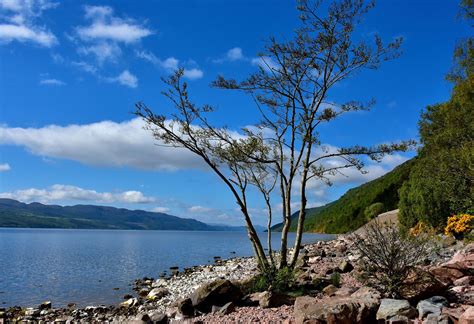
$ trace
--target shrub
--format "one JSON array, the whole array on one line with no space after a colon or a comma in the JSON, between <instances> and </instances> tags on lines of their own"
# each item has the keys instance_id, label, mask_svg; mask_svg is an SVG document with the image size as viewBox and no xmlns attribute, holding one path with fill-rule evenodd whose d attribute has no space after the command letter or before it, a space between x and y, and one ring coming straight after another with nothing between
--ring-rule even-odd
<instances>
[{"instance_id":1,"label":"shrub","mask_svg":"<svg viewBox=\"0 0 474 324\"><path fill-rule=\"evenodd\" d=\"M426 235L426 234L431 235L435 234L436 231L430 226L426 224L426 223L422 221L418 221L418 222L415 226L410 229L409 234L413 236Z\"/></svg>"},{"instance_id":2,"label":"shrub","mask_svg":"<svg viewBox=\"0 0 474 324\"><path fill-rule=\"evenodd\" d=\"M295 275L294 270L286 267L281 269L272 268L257 275L254 281L253 290L256 292L264 291L285 292L292 290L295 286Z\"/></svg>"},{"instance_id":3,"label":"shrub","mask_svg":"<svg viewBox=\"0 0 474 324\"><path fill-rule=\"evenodd\" d=\"M361 234L353 234L352 239L358 252L362 255L361 264L362 276L368 285L374 286L389 297L395 298L400 296L400 291L411 270L417 265L423 262L428 253L428 241L424 235L413 236L391 224L382 224L377 221L367 226L365 233Z\"/></svg>"},{"instance_id":4,"label":"shrub","mask_svg":"<svg viewBox=\"0 0 474 324\"><path fill-rule=\"evenodd\" d=\"M365 215L368 221L376 217L381 213L384 211L384 204L380 202L375 202L377 203L372 204L365 209L364 212Z\"/></svg>"},{"instance_id":5,"label":"shrub","mask_svg":"<svg viewBox=\"0 0 474 324\"><path fill-rule=\"evenodd\" d=\"M462 238L466 234L470 232L473 227L472 223L474 219L474 216L467 214L461 214L457 215L454 215L448 218L447 224L445 228L445 235L452 235L458 238Z\"/></svg>"},{"instance_id":6,"label":"shrub","mask_svg":"<svg viewBox=\"0 0 474 324\"><path fill-rule=\"evenodd\" d=\"M336 287L340 287L341 276L339 272L333 272L331 275L331 281L332 285L334 285Z\"/></svg>"}]
</instances>

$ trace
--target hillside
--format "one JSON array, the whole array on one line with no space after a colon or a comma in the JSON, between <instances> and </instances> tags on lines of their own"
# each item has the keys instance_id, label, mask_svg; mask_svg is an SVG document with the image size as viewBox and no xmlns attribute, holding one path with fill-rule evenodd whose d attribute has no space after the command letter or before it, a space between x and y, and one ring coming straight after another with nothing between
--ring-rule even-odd
<instances>
[{"instance_id":1,"label":"hillside","mask_svg":"<svg viewBox=\"0 0 474 324\"><path fill-rule=\"evenodd\" d=\"M333 233L345 233L357 229L366 223L366 218L364 212L366 208L374 203L379 202L384 204L383 212L399 208L398 207L399 198L398 191L404 182L408 179L411 167L415 163L415 159L412 159L395 168L395 169L381 177L349 190L341 197L337 200L321 207L313 208L308 209L304 228L306 232ZM275 231L281 231L282 225L280 222L271 228ZM291 231L294 231L296 227L296 221L292 221ZM293 220L297 218L297 211L292 217Z\"/></svg>"},{"instance_id":2,"label":"hillside","mask_svg":"<svg viewBox=\"0 0 474 324\"><path fill-rule=\"evenodd\" d=\"M186 219L162 213L158 213L139 210L131 210L120 208L90 205L61 206L55 205L46 205L38 203L25 204L12 199L0 199L0 227L52 228L108 229L160 230L221 230L219 228L203 223L193 219Z\"/></svg>"}]
</instances>

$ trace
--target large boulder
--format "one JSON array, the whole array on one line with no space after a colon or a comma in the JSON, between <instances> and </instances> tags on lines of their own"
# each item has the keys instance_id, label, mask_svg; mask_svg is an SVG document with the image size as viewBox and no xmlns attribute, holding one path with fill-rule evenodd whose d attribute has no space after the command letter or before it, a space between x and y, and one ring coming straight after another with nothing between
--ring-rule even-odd
<instances>
[{"instance_id":1,"label":"large boulder","mask_svg":"<svg viewBox=\"0 0 474 324\"><path fill-rule=\"evenodd\" d=\"M351 294L351 297L355 298L366 299L373 299L377 300L378 303L380 303L381 296L380 292L372 288L365 286L363 286L355 291L355 292Z\"/></svg>"},{"instance_id":2,"label":"large boulder","mask_svg":"<svg viewBox=\"0 0 474 324\"><path fill-rule=\"evenodd\" d=\"M184 298L176 301L175 304L177 308L179 314L184 317L190 317L194 316L194 310L192 300L189 298Z\"/></svg>"},{"instance_id":3,"label":"large boulder","mask_svg":"<svg viewBox=\"0 0 474 324\"><path fill-rule=\"evenodd\" d=\"M262 292L258 292L247 295L241 300L241 304L248 306L259 306L262 308L268 308L279 307L283 305L293 305L295 301L295 298L281 293L266 291Z\"/></svg>"},{"instance_id":4,"label":"large boulder","mask_svg":"<svg viewBox=\"0 0 474 324\"><path fill-rule=\"evenodd\" d=\"M471 306L460 316L458 324L470 324L474 323L474 306Z\"/></svg>"},{"instance_id":5,"label":"large boulder","mask_svg":"<svg viewBox=\"0 0 474 324\"><path fill-rule=\"evenodd\" d=\"M431 273L418 268L412 269L400 290L400 294L402 298L414 302L424 299L442 292L446 289L447 285L440 281Z\"/></svg>"},{"instance_id":6,"label":"large boulder","mask_svg":"<svg viewBox=\"0 0 474 324\"><path fill-rule=\"evenodd\" d=\"M364 297L366 298L352 297L334 297L321 300L306 296L296 298L294 309L294 314L296 323L316 323L339 324L346 324L369 323L375 321L375 316L379 303L379 299Z\"/></svg>"},{"instance_id":7,"label":"large boulder","mask_svg":"<svg viewBox=\"0 0 474 324\"><path fill-rule=\"evenodd\" d=\"M451 260L439 266L435 267L431 269L431 273L439 280L446 284L451 285L455 281L465 276L470 275L474 272L474 243L471 243L461 250L456 253Z\"/></svg>"},{"instance_id":8,"label":"large boulder","mask_svg":"<svg viewBox=\"0 0 474 324\"><path fill-rule=\"evenodd\" d=\"M423 300L418 303L417 307L419 314L419 318L422 319L426 317L430 314L434 314L434 315L438 316L442 313L442 308L445 307L449 306L449 304L446 298L441 296L433 296L433 297Z\"/></svg>"},{"instance_id":9,"label":"large boulder","mask_svg":"<svg viewBox=\"0 0 474 324\"><path fill-rule=\"evenodd\" d=\"M192 303L193 307L201 312L207 313L211 311L213 306L223 306L230 302L235 302L239 301L242 297L242 293L239 287L238 287L228 280L218 280L213 282L203 285L196 290L191 296Z\"/></svg>"},{"instance_id":10,"label":"large boulder","mask_svg":"<svg viewBox=\"0 0 474 324\"><path fill-rule=\"evenodd\" d=\"M417 311L410 304L407 300L391 299L382 299L381 303L376 315L376 318L378 321L383 320L387 321L387 320L398 315L400 316L404 316L410 319L417 316Z\"/></svg>"}]
</instances>

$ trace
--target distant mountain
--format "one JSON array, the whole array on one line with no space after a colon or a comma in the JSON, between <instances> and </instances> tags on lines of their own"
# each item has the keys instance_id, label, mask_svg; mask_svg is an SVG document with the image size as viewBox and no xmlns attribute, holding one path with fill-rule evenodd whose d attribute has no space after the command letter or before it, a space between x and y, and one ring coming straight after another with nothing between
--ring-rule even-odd
<instances>
[{"instance_id":1,"label":"distant mountain","mask_svg":"<svg viewBox=\"0 0 474 324\"><path fill-rule=\"evenodd\" d=\"M357 229L367 222L364 212L367 207L378 202L383 203L385 211L393 210L398 208L399 196L398 191L404 182L408 179L411 168L415 162L415 158L406 162L384 175L376 179L349 190L339 199L323 206L314 208L307 209L307 215L305 220L304 229L307 232L330 233L345 233ZM295 232L297 223L298 211L292 215L292 224L290 230ZM281 231L282 227L282 223L273 226L271 231Z\"/></svg>"},{"instance_id":2,"label":"distant mountain","mask_svg":"<svg viewBox=\"0 0 474 324\"><path fill-rule=\"evenodd\" d=\"M217 224L211 223L207 225L209 225L213 227L218 230L223 231L240 231L244 232L248 230L247 229L246 226L230 226L222 224ZM254 225L255 230L258 232L263 232L267 229L263 226L257 225Z\"/></svg>"},{"instance_id":3,"label":"distant mountain","mask_svg":"<svg viewBox=\"0 0 474 324\"><path fill-rule=\"evenodd\" d=\"M11 199L0 199L0 227L52 228L100 229L122 229L145 230L199 230L208 231L229 230L233 227L221 227L209 225L193 219L181 218L163 213L151 212L140 210L132 210L111 207L90 205L61 206L55 205L46 205L39 203L33 203L27 204Z\"/></svg>"}]
</instances>

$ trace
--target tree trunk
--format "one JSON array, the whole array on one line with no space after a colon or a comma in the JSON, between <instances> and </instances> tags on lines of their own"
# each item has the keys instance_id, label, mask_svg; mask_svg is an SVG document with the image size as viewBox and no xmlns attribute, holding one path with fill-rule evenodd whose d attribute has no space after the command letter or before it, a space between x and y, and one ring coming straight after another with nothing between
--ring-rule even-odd
<instances>
[{"instance_id":1,"label":"tree trunk","mask_svg":"<svg viewBox=\"0 0 474 324\"><path fill-rule=\"evenodd\" d=\"M244 208L242 208L242 211L245 217L249 239L250 239L254 248L255 255L259 264L260 270L263 271L267 270L269 267L268 261L260 240L248 214Z\"/></svg>"},{"instance_id":2,"label":"tree trunk","mask_svg":"<svg viewBox=\"0 0 474 324\"><path fill-rule=\"evenodd\" d=\"M291 186L287 186L286 195L284 202L283 201L284 207L284 224L282 230L281 238L280 259L280 263L279 268L281 269L287 267L288 264L287 259L287 238L288 234L291 224Z\"/></svg>"},{"instance_id":3,"label":"tree trunk","mask_svg":"<svg viewBox=\"0 0 474 324\"><path fill-rule=\"evenodd\" d=\"M303 171L301 177L301 182L300 197L301 195L300 207L295 241L293 249L294 249L291 262L290 264L290 268L294 268L296 264L301 246L302 236L303 236L304 224L306 213L307 198L306 197L306 187L308 178L309 166L309 162L311 155L311 145L308 145L308 147L305 158L303 166Z\"/></svg>"},{"instance_id":4,"label":"tree trunk","mask_svg":"<svg viewBox=\"0 0 474 324\"><path fill-rule=\"evenodd\" d=\"M275 265L274 259L273 256L272 244L271 240L272 236L271 230L272 218L272 210L269 201L267 201L267 203L269 211L269 215L267 227L267 240L268 252L270 260L272 267L276 266Z\"/></svg>"}]
</instances>

